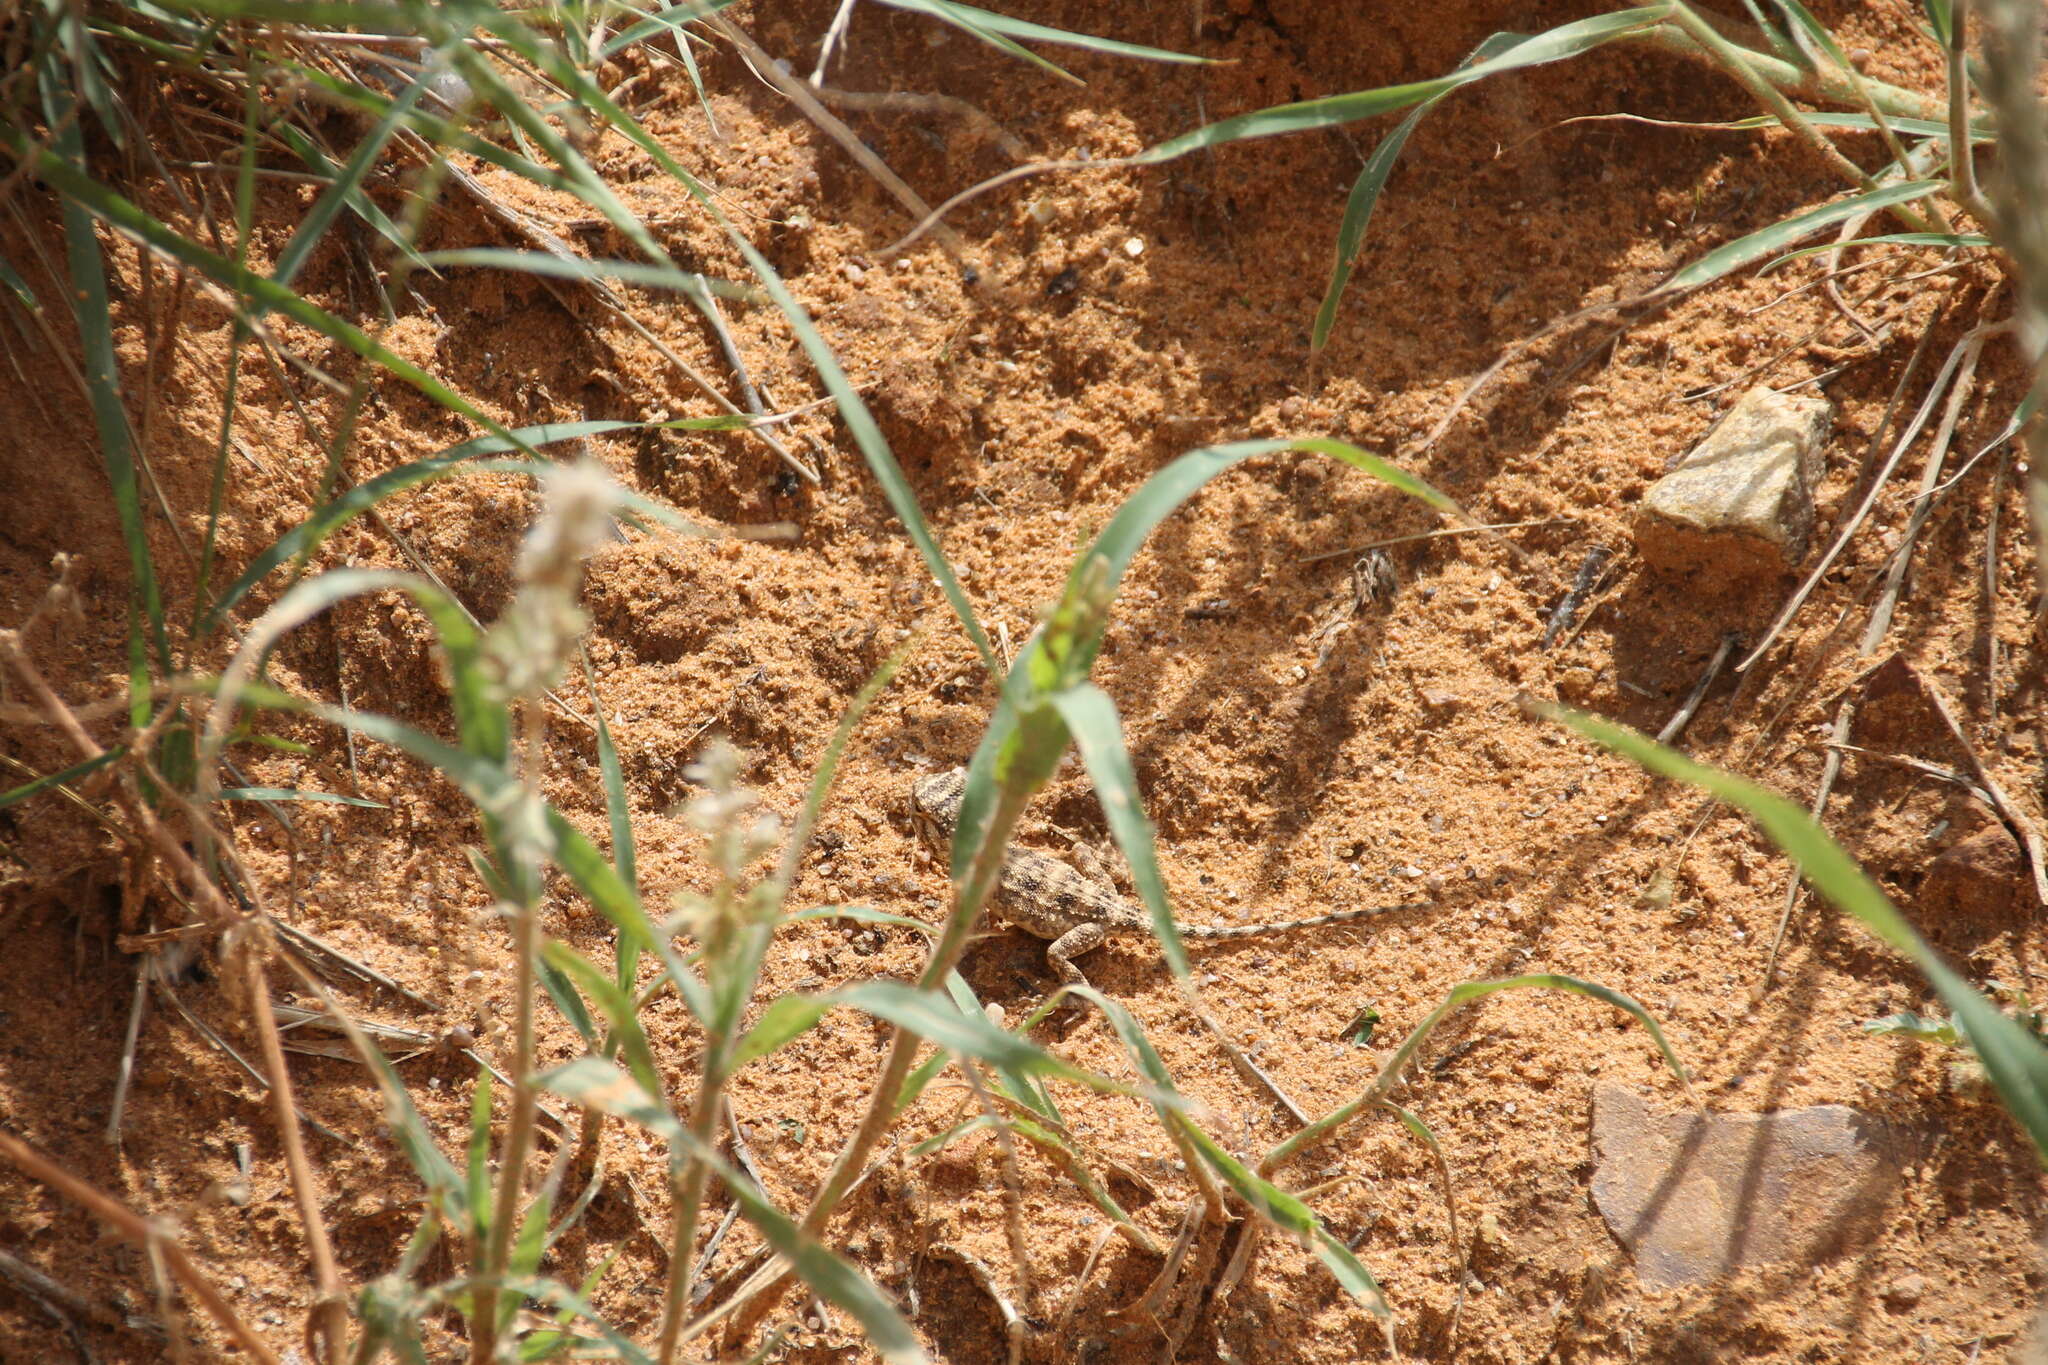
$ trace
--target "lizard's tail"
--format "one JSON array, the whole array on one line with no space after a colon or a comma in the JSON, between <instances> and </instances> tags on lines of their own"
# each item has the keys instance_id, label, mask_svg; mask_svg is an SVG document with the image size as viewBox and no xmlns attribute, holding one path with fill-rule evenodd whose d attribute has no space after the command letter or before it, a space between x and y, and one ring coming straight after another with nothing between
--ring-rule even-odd
<instances>
[{"instance_id":1,"label":"lizard's tail","mask_svg":"<svg viewBox=\"0 0 2048 1365\"><path fill-rule=\"evenodd\" d=\"M1347 923L1400 911L1430 908L1432 902L1417 902L1342 911L1310 918L1226 927L1198 925L1182 925L1181 932L1187 938L1212 941L1251 938L1302 929Z\"/></svg>"}]
</instances>

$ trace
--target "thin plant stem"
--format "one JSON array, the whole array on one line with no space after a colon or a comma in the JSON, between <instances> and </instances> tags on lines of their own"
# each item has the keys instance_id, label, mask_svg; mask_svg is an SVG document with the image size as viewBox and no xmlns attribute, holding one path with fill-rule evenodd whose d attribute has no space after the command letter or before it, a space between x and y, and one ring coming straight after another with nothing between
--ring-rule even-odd
<instances>
[{"instance_id":1,"label":"thin plant stem","mask_svg":"<svg viewBox=\"0 0 2048 1365\"><path fill-rule=\"evenodd\" d=\"M506 1142L494 1201L484 1277L478 1289L471 1357L473 1365L487 1365L495 1352L499 1287L508 1269L524 1183L525 1166L535 1130L536 1096L534 1091L536 962L539 950L539 886L526 831L538 825L542 706L538 697L527 697L521 711L528 784L521 811L514 812L514 825L507 845L517 866L511 869L519 899L511 908L515 957L515 1034L511 1105Z\"/></svg>"},{"instance_id":2,"label":"thin plant stem","mask_svg":"<svg viewBox=\"0 0 2048 1365\"><path fill-rule=\"evenodd\" d=\"M668 1280L657 1348L658 1365L672 1363L690 1301L695 1233L710 1172L709 1162L694 1153L672 1185L676 1205ZM709 1151L715 1141L719 1111L738 1028L711 1028L690 1121L696 1154ZM722 878L715 891L711 920L715 941L703 946L707 972L728 955L735 906L731 884ZM712 983L714 996L724 995L715 979ZM747 991L737 994L741 1001L751 994L751 981Z\"/></svg>"},{"instance_id":3,"label":"thin plant stem","mask_svg":"<svg viewBox=\"0 0 2048 1365\"><path fill-rule=\"evenodd\" d=\"M1991 207L1984 197L1976 177L1974 153L1970 137L1970 89L1967 71L1967 28L1969 17L1969 0L1952 0L1949 41L1946 52L1949 108L1950 158L1954 174L1952 192L1957 202L1981 225L1990 225L1994 221Z\"/></svg>"},{"instance_id":4,"label":"thin plant stem","mask_svg":"<svg viewBox=\"0 0 2048 1365\"><path fill-rule=\"evenodd\" d=\"M957 888L954 908L917 984L923 990L937 989L958 964L980 911L994 889L1002 868L1004 849L1030 794L1000 787L996 803L963 884ZM840 1200L866 1165L869 1155L897 1114L897 1100L923 1038L914 1031L897 1024L893 1031L890 1050L860 1125L836 1161L806 1213L802 1227L813 1236L821 1234L830 1221Z\"/></svg>"}]
</instances>

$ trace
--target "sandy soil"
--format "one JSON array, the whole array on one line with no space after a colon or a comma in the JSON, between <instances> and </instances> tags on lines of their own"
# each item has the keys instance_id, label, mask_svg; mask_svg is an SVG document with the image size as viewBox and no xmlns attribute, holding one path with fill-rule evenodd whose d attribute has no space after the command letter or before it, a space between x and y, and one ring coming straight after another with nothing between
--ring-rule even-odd
<instances>
[{"instance_id":1,"label":"sandy soil","mask_svg":"<svg viewBox=\"0 0 2048 1365\"><path fill-rule=\"evenodd\" d=\"M1714 1110L1848 1103L1911 1134L1913 1156L1872 1235L1822 1263L1758 1267L1691 1290L1647 1291L1591 1203L1590 1093L1604 1082L1683 1102L1644 1032L1596 1002L1547 992L1500 996L1449 1023L1402 1095L1443 1141L1471 1259L1462 1292L1434 1161L1389 1117L1362 1121L1285 1173L1386 1284L1403 1353L1432 1361L1996 1361L2020 1353L2039 1294L2043 1182L2024 1137L1941 1053L1862 1033L1861 1021L1933 1003L1918 977L1831 908L1799 903L1772 989L1762 986L1789 869L1746 823L1521 714L1524 691L1659 729L1731 630L1754 641L1797 581L1665 574L1637 550L1635 504L1745 385L1822 382L1839 415L1819 499L1822 543L1864 492L1871 436L1922 334L1934 359L2007 307L1991 270L1912 256L1844 282L1872 341L1814 288L1815 263L1710 289L1620 331L1604 319L1528 351L1431 447L1420 439L1502 349L1579 307L1629 296L1709 247L1837 191L1831 173L1786 137L1566 119L1616 111L1699 122L1752 112L1735 88L1673 57L1619 50L1462 92L1421 125L1388 189L1331 346L1315 365L1306 345L1344 196L1378 125L1228 148L1154 169L1049 174L982 197L951 216L976 284L933 241L885 258L911 220L815 128L722 48L704 66L716 128L677 69L647 66L630 102L782 270L871 404L987 626L1021 642L1078 548L1148 475L1188 448L1253 435L1333 435L1402 461L1486 520L1537 526L1392 544L1392 596L1354 597L1356 547L1441 527L1428 509L1314 456L1263 458L1219 479L1162 529L1131 571L1097 675L1121 708L1180 915L1214 924L1426 899L1374 924L1193 950L1212 1012L1309 1113L1342 1103L1456 982L1542 968L1628 991L1658 1015ZM714 736L731 741L770 810L793 813L842 707L908 631L925 638L852 746L795 904L858 903L935 920L945 886L904 810L909 781L972 751L995 691L844 430L815 410L782 428L816 486L747 436L658 432L586 443L619 480L723 528L793 522L791 541L629 534L589 567L590 663L620 740L649 905L707 882L684 770ZM103 1141L137 964L116 936L170 918L118 830L48 796L0 813L0 1115L69 1170L168 1222L277 1350L297 1346L311 1278L270 1112L253 1083L164 1006L150 1013L120 1145ZM1060 54L1087 84L1065 84L917 16L862 6L830 79L848 90L947 93L992 115L1036 158L1112 158L1229 113L1447 72L1486 34L1576 18L1569 7L1033 4L1032 18L1229 60L1196 70ZM2018 460L1984 459L1939 502L1883 647L1857 654L1870 585L1902 532L1918 451L1778 647L1710 691L1682 739L1689 751L1809 801L1837 705L1876 659L1898 651L1951 698L1979 755L2036 812L2045 737ZM364 1014L508 1051L508 940L464 857L477 820L450 785L393 752L285 723L309 754L237 750L248 783L360 793L389 809L236 807L236 845L284 917L444 1005L439 1015L361 995ZM669 358L574 289L462 269L421 277L385 341L511 424L709 413ZM70 553L86 610L29 642L66 698L115 696L125 676L126 565L85 402L62 357L17 327L0 449L0 622L20 622ZM908 1145L955 1122L972 1097L940 1086L903 1121L901 1146L835 1233L945 1360L1001 1359L1002 1323L962 1252L1025 1305L1003 1224L1004 1156L986 1133L917 1159ZM1970 976L2040 989L2040 914L2009 859L1956 889L1934 860L1997 821L1956 787L1852 753L1828 825ZM231 333L225 309L110 237L124 383L165 507L149 531L178 619L189 611ZM1162 1326L1129 1311L1161 1265L1117 1240L1072 1185L1027 1152L1020 1180L1034 1278L1029 1359L1159 1359ZM843 1013L738 1079L732 1100L770 1195L800 1208L853 1124L884 1042L875 1023ZM359 1284L392 1268L419 1215L419 1190L360 1065L298 1057L300 1103L342 1140L308 1135L345 1271ZM314 566L408 564L399 537L485 620L499 612L536 495L523 479L481 476L437 484L334 536ZM253 358L244 371L220 552L229 574L303 518L317 494L337 396ZM1379 1327L1307 1254L1272 1240L1228 1301L1191 1319L1180 1357L1294 1363L1382 1358ZM276 660L279 685L447 730L447 704L423 619L396 597L357 598L291 636ZM1137 1017L1220 1141L1256 1155L1291 1129L1191 1017L1151 944L1118 942L1083 963ZM607 1182L553 1267L570 1284L613 1256L595 1303L644 1338L658 1309L668 1205L657 1154L630 1132L607 1134ZM0 1247L98 1301L154 1312L149 1266L64 1198L0 1172ZM1059 1099L1145 1227L1170 1242L1191 1188L1142 1104L1065 1089ZM847 112L856 132L933 203L1013 163L997 142L941 112ZM915 972L916 935L809 922L779 935L761 997ZM744 266L642 153L607 135L591 155L679 258L735 279ZM376 384L344 460L355 482L472 434L399 384ZM1940 88L1912 5L1880 0L1821 12L1884 80ZM738 347L771 406L793 409L821 392L779 313L728 305ZM967 979L1014 1018L1056 984L1036 940L998 932L969 950ZM592 733L553 715L548 795L602 843L608 838ZM370 240L338 230L299 282L322 305L374 327ZM1961 750L1910 698L1872 709L1856 744L1955 768ZM24 187L3 249L50 301L63 246L51 197ZM466 1131L469 1064L431 1052L401 1070L451 1153ZM1955 444L1973 453L2004 423L2021 385L2010 350L1989 347ZM1024 838L1047 849L1104 831L1077 767L1033 807ZM176 988L187 1010L248 1048L247 1007L209 949ZM632 314L677 357L722 377L718 346L690 308L639 294ZM807 73L832 7L808 2L746 17L757 40ZM54 1361L72 1348L29 1299L0 1286L0 1359ZM787 1359L862 1359L848 1323L788 1298ZM1046 1026L1039 1040L1088 1068L1131 1075L1106 1022L1086 1013ZM428 226L431 247L519 244L453 193ZM1545 622L1595 546L1614 556L1577 625L1545 649ZM672 1000L647 1025L672 1082L692 1077L701 1040ZM547 930L603 959L609 927L562 883ZM267 183L255 260L279 250L313 192ZM164 145L193 160L219 155L233 132L162 108ZM72 761L48 730L10 726L3 751L43 773ZM583 211L486 172L491 189L557 226ZM277 325L282 345L346 379L353 363L302 327ZM100 1360L159 1359L147 1337L88 1328ZM133 190L167 220L191 223L176 197L145 179ZM630 255L610 233L569 227L592 254ZM550 1017L546 1061L573 1056L573 1034ZM717 1274L755 1246L742 1226L719 1252ZM1345 1027L1368 1004L1383 1020L1364 1046ZM195 1360L240 1358L201 1325ZM232 182L194 179L224 217Z\"/></svg>"}]
</instances>

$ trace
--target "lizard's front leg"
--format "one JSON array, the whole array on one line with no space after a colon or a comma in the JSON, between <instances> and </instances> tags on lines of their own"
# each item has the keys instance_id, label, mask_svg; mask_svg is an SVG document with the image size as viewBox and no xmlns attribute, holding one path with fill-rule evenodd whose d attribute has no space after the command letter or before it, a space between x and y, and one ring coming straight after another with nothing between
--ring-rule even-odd
<instances>
[{"instance_id":1,"label":"lizard's front leg","mask_svg":"<svg viewBox=\"0 0 2048 1365\"><path fill-rule=\"evenodd\" d=\"M1089 985L1087 977L1071 959L1099 947L1109 936L1105 926L1096 921L1087 921L1074 926L1049 943L1046 950L1048 960L1067 985Z\"/></svg>"}]
</instances>

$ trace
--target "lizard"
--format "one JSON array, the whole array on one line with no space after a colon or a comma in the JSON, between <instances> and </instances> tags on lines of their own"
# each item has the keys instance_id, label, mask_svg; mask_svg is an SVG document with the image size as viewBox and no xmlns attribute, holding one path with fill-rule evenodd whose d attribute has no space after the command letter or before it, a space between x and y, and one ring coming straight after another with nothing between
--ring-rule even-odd
<instances>
[{"instance_id":1,"label":"lizard","mask_svg":"<svg viewBox=\"0 0 2048 1365\"><path fill-rule=\"evenodd\" d=\"M1047 959L1068 985L1088 984L1074 959L1116 936L1152 934L1151 915L1106 883L1049 854L1013 846L1006 851L998 885L989 908L994 919L1047 941ZM965 787L965 768L919 776L912 784L910 802L914 824L927 845L942 859L948 855ZM1348 923L1400 910L1426 908L1421 902L1340 911L1308 918L1231 926L1179 925L1183 938L1201 941L1229 941Z\"/></svg>"}]
</instances>

